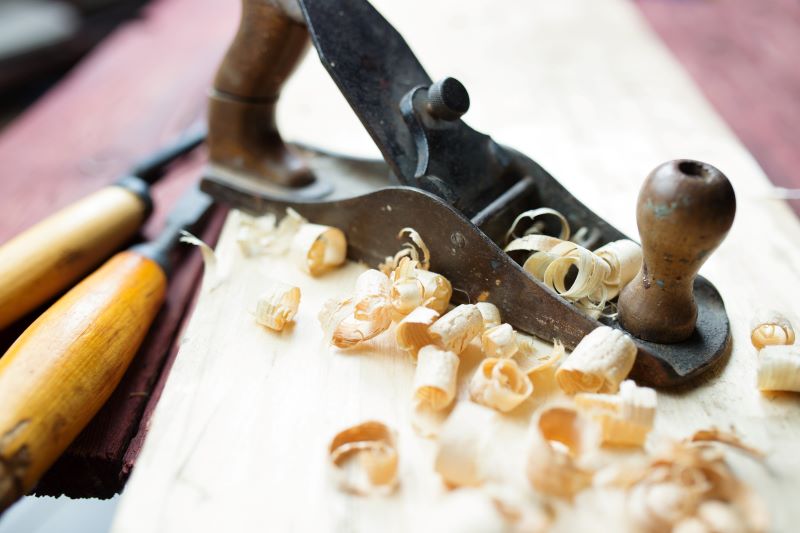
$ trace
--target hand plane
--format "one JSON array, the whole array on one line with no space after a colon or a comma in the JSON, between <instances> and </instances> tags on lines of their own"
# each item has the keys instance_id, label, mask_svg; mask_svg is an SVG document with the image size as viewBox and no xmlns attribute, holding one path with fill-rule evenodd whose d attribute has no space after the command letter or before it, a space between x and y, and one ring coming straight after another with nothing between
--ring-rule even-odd
<instances>
[{"instance_id":1,"label":"hand plane","mask_svg":"<svg viewBox=\"0 0 800 533\"><path fill-rule=\"evenodd\" d=\"M586 207L534 160L470 127L461 119L471 106L467 88L452 76L433 82L400 34L365 0L243 0L242 24L219 69L210 98L208 140L210 160L201 188L218 199L253 213L283 213L288 206L314 222L338 227L347 234L349 258L374 266L396 251L398 230L410 226L420 231L433 253L431 269L446 276L457 290L453 299L474 302L482 295L502 309L504 319L518 329L548 340L559 339L570 349L601 323L628 331L639 346L632 377L643 383L663 388L684 383L723 363L730 348L730 326L721 297L711 283L696 274L705 259L727 233L736 210L733 190L722 172L704 162L681 160L661 164L648 178L639 197L638 220L644 246L642 271L620 296L618 317L591 318L524 271L502 247L506 231L519 212L544 206L560 211L574 228L590 228L594 247L627 237ZM310 37L321 61L379 149L384 161L361 160L283 142L275 124L275 108L281 88L306 49Z\"/></svg>"}]
</instances>

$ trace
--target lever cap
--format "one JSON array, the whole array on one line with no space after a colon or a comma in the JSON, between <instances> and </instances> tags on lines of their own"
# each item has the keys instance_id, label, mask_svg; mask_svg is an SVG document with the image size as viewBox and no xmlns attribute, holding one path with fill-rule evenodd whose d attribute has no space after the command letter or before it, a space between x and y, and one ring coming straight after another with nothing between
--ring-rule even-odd
<instances>
[{"instance_id":1,"label":"lever cap","mask_svg":"<svg viewBox=\"0 0 800 533\"><path fill-rule=\"evenodd\" d=\"M722 241L732 225L736 208L735 194L726 176L712 165L698 161L684 159L667 162L654 169L644 183L639 195L637 207L637 223L642 243L643 263L639 273L621 292L618 303L619 319L622 326L635 336L648 341L663 343L676 343L687 339L694 330L697 317L697 308L693 294L693 283L698 271L710 254Z\"/></svg>"}]
</instances>

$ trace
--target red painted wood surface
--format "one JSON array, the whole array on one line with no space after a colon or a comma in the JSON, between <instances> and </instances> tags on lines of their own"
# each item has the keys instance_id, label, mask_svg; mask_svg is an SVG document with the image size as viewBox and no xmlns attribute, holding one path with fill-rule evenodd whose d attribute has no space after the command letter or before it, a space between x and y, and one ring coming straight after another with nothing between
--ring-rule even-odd
<instances>
[{"instance_id":1,"label":"red painted wood surface","mask_svg":"<svg viewBox=\"0 0 800 533\"><path fill-rule=\"evenodd\" d=\"M796 0L636 0L645 17L684 66L712 104L755 157L776 186L800 189L800 151L796 145L800 136L800 16L800 3ZM800 200L790 202L795 211L800 215Z\"/></svg>"},{"instance_id":2,"label":"red painted wood surface","mask_svg":"<svg viewBox=\"0 0 800 533\"><path fill-rule=\"evenodd\" d=\"M160 0L153 3L142 18L118 30L68 76L0 135L0 161L3 169L0 181L0 243L52 212L117 179L134 160L164 144L204 115L206 91L220 58L237 25L238 3L209 0ZM167 358L176 342L176 337L202 270L198 252L189 249L171 281L166 303L136 359L110 401L39 484L37 493L109 497L122 487L125 456L129 467L139 448L129 451L131 440L139 432L143 413L152 399ZM199 175L204 157L202 149L154 187L156 210L142 232L149 238L158 232L174 200ZM0 348L3 352L30 320L24 320L0 337ZM221 217L218 212L202 235L213 243L220 229Z\"/></svg>"},{"instance_id":3,"label":"red painted wood surface","mask_svg":"<svg viewBox=\"0 0 800 533\"><path fill-rule=\"evenodd\" d=\"M203 114L206 91L216 66L235 29L239 3L214 0L155 0L142 20L132 22L111 36L60 84L0 135L0 243L49 213L114 180L137 157L164 143ZM800 6L793 0L754 3L749 0L636 0L649 21L685 65L697 83L779 186L800 187L800 153L793 148L800 124L800 71L794 67L800 41ZM200 275L200 260L197 253L190 254L174 276L165 307L133 365L109 403L40 484L40 493L80 496L108 496L120 489L138 454L152 413L177 350L178 331L185 323L193 289ZM143 232L150 237L159 229L173 201L198 174L203 155L198 154L155 187L157 210ZM219 214L203 235L212 242L222 221ZM14 339L14 330L0 337L0 350Z\"/></svg>"}]
</instances>

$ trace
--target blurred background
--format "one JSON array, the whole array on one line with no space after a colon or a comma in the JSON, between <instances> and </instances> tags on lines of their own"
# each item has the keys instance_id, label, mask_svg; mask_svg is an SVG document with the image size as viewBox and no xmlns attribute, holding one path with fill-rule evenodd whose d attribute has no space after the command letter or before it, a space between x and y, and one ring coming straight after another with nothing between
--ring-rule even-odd
<instances>
[{"instance_id":1,"label":"blurred background","mask_svg":"<svg viewBox=\"0 0 800 533\"><path fill-rule=\"evenodd\" d=\"M139 15L141 8L148 0L0 0L0 127L6 124L47 90L77 62L121 23Z\"/></svg>"},{"instance_id":2,"label":"blurred background","mask_svg":"<svg viewBox=\"0 0 800 533\"><path fill-rule=\"evenodd\" d=\"M794 210L800 213L797 190L800 186L800 155L795 141L800 135L800 69L796 68L800 45L800 3L796 0L630 0L687 70L713 105L752 153L778 189L774 193L789 200ZM0 130L42 95L116 28L127 21L146 16L146 7L158 0L0 0Z\"/></svg>"},{"instance_id":3,"label":"blurred background","mask_svg":"<svg viewBox=\"0 0 800 533\"><path fill-rule=\"evenodd\" d=\"M42 198L29 198L23 207L7 202L0 211L0 243L56 206L113 178L126 167L135 155L171 136L181 123L193 121L203 100L209 76L231 36L238 10L237 1L163 0L0 0L0 132L1 192L13 195L29 185L26 181L42 174L52 181ZM775 187L767 194L788 200L796 212L800 214L800 151L797 146L800 128L800 0L627 0L683 67L718 113L760 164ZM28 497L0 518L0 533L106 532L117 500L71 500L63 497ZM47 128L73 129L82 110L66 108L77 101L103 115L104 124L93 131L64 137L62 145L30 148ZM181 94L180 98L158 100L152 95L158 92ZM149 112L148 123L132 126L132 118ZM114 139L113 151L99 145L100 139ZM82 158L92 163L79 167L74 163ZM199 67L181 68L193 59ZM175 72L181 72L182 82L174 82ZM146 107L156 101L161 107Z\"/></svg>"}]
</instances>

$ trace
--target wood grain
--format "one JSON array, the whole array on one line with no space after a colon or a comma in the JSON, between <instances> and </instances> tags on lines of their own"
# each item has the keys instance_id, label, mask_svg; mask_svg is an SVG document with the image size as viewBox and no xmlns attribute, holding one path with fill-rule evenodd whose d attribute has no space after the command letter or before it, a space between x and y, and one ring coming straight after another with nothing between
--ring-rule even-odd
<instances>
[{"instance_id":1,"label":"wood grain","mask_svg":"<svg viewBox=\"0 0 800 533\"><path fill-rule=\"evenodd\" d=\"M766 468L732 456L736 469L768 502L776 531L791 531L800 514L792 499L800 474L796 451L800 436L800 408L797 395L762 396L755 388L756 357L749 343L748 322L758 304L797 311L800 226L785 203L765 199L761 193L769 185L760 168L705 101L671 55L647 28L634 6L622 0L588 0L512 2L449 1L432 4L418 0L396 3L387 0L374 3L401 30L432 76L455 75L468 87L473 105L464 120L538 160L590 207L625 232L635 236L635 200L643 178L659 163L681 157L709 161L728 175L737 194L739 212L728 237L700 271L720 289L732 321L733 353L724 369L693 389L660 394L655 434L683 437L698 428L735 426L748 443L767 451ZM347 291L362 268L354 264L320 279L307 278L285 260L242 259L235 244L235 227L229 222L218 247L221 261L233 260L228 284L202 295L152 421L151 431L122 500L113 530L117 533L190 530L361 531L404 531L421 529L423 518L440 504L447 492L432 468L435 443L415 436L407 419L414 363L392 349L390 336L347 354L324 347L316 316L324 299ZM378 419L397 429L400 458L400 491L388 498L362 499L335 491L325 474L325 451L331 437L342 428L369 419ZM373 146L314 57L309 57L288 84L277 113L285 136L352 152L375 154ZM529 490L521 469L528 418L545 399L541 392L499 423L490 462L498 476L524 494ZM295 326L278 336L257 327L248 312L261 285L268 277L299 285L303 295ZM588 513L568 513L559 530L576 531L599 526L603 505ZM469 352L461 362L459 396L478 359ZM446 41L440 38L442 26L449 28Z\"/></svg>"},{"instance_id":2,"label":"wood grain","mask_svg":"<svg viewBox=\"0 0 800 533\"><path fill-rule=\"evenodd\" d=\"M0 461L5 467L0 479L0 506L5 507L29 491L103 405L118 384L162 304L166 288L166 275L154 261L132 252L123 252L116 255L61 298L31 325L0 360L0 402L4 406L0 415Z\"/></svg>"}]
</instances>

